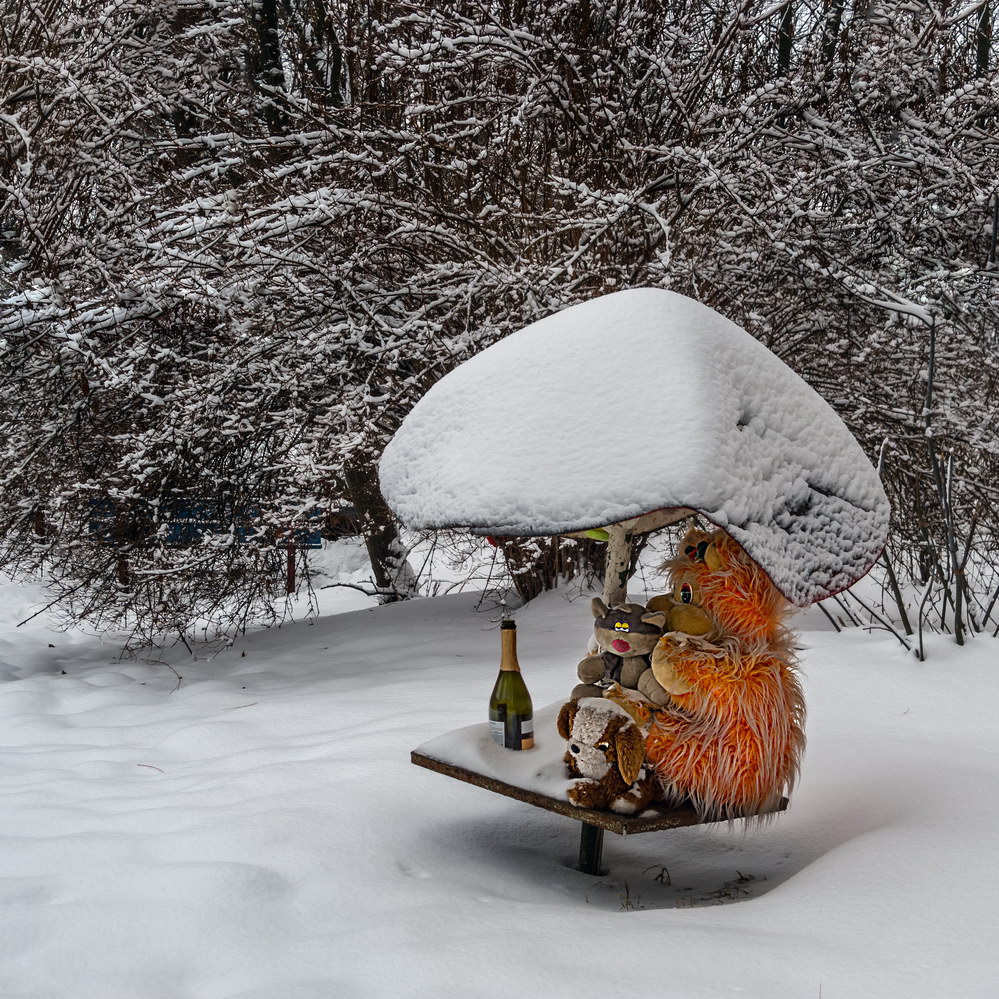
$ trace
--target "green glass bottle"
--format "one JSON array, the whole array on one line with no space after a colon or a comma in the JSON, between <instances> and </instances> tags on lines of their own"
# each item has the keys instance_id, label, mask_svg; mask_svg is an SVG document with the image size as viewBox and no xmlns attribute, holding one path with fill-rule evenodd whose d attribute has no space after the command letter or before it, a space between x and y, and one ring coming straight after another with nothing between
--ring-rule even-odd
<instances>
[{"instance_id":1,"label":"green glass bottle","mask_svg":"<svg viewBox=\"0 0 999 999\"><path fill-rule=\"evenodd\" d=\"M489 718L492 737L498 745L515 750L532 749L534 744L533 709L531 698L521 674L516 651L516 625L513 620L503 619L501 626L501 655L500 670L489 701Z\"/></svg>"}]
</instances>

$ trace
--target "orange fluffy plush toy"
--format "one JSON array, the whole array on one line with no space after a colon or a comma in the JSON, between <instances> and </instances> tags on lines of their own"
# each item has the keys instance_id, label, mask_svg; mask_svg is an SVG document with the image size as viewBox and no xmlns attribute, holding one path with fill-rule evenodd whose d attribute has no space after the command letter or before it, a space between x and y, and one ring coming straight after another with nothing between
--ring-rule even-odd
<instances>
[{"instance_id":1,"label":"orange fluffy plush toy","mask_svg":"<svg viewBox=\"0 0 999 999\"><path fill-rule=\"evenodd\" d=\"M690 531L684 539L677 557L668 565L675 589L670 600L678 609L686 605L699 606L709 617L712 628L700 636L673 629L662 637L652 654L652 672L663 694L652 699L650 727L646 742L646 759L655 769L670 801L690 800L705 819L721 819L772 812L794 783L803 746L804 702L796 674L790 634L781 624L790 606L760 567L725 532Z\"/></svg>"}]
</instances>

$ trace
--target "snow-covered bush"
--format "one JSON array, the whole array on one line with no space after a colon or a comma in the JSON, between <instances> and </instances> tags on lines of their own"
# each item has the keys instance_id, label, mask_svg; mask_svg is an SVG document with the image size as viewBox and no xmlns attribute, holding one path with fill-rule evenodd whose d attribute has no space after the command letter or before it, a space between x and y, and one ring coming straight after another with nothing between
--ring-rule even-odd
<instances>
[{"instance_id":1,"label":"snow-covered bush","mask_svg":"<svg viewBox=\"0 0 999 999\"><path fill-rule=\"evenodd\" d=\"M986 566L999 534L991 490L996 478L996 239L994 6L738 0L711 5L633 0L602 4L531 0L416 5L384 2L122 0L109 8L71 0L15 0L0 27L0 282L6 303L1 316L0 562L18 572L45 571L81 616L171 629L213 609L221 625L270 607L287 587L286 534L313 515L353 511L368 539L375 585L388 590L399 562L396 532L376 494L373 463L401 418L432 382L485 344L562 306L626 286L666 286L709 304L759 337L829 399L881 467L894 507L893 567L901 579L926 578L937 624L982 626L995 580L968 581L962 562ZM163 545L164 518L110 543L89 529L94 500L163 511L178 497L254 514L252 544L227 544L237 518L191 549ZM552 554L516 552L517 581L532 592L548 584Z\"/></svg>"}]
</instances>

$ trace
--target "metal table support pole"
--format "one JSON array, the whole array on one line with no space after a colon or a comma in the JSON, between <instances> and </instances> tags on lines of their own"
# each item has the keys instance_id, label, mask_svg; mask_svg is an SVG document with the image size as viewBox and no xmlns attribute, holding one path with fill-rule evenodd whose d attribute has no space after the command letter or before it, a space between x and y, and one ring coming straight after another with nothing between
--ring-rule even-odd
<instances>
[{"instance_id":1,"label":"metal table support pole","mask_svg":"<svg viewBox=\"0 0 999 999\"><path fill-rule=\"evenodd\" d=\"M602 828L582 822L581 829L578 870L586 874L598 876L607 873L601 869L602 852L604 832Z\"/></svg>"}]
</instances>

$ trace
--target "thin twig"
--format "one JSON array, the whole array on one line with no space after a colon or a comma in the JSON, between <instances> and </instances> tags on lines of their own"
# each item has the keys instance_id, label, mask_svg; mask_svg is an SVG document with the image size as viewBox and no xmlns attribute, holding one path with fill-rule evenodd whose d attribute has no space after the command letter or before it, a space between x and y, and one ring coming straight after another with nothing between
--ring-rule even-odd
<instances>
[{"instance_id":1,"label":"thin twig","mask_svg":"<svg viewBox=\"0 0 999 999\"><path fill-rule=\"evenodd\" d=\"M16 625L17 628L28 623L71 595L82 587L86 585L89 580L85 580L68 590L61 593L54 599L42 608Z\"/></svg>"},{"instance_id":2,"label":"thin twig","mask_svg":"<svg viewBox=\"0 0 999 999\"><path fill-rule=\"evenodd\" d=\"M913 651L910 643L900 634L896 630L889 622L870 607L854 592L849 595L855 600L870 614L873 619L878 621L886 630L891 632L908 651Z\"/></svg>"},{"instance_id":3,"label":"thin twig","mask_svg":"<svg viewBox=\"0 0 999 999\"><path fill-rule=\"evenodd\" d=\"M822 612L832 624L836 632L841 632L842 630L840 626L829 612L821 601L817 605Z\"/></svg>"},{"instance_id":4,"label":"thin twig","mask_svg":"<svg viewBox=\"0 0 999 999\"><path fill-rule=\"evenodd\" d=\"M363 593L367 596L372 597L394 595L398 594L397 590L381 588L372 585L369 589L357 584L341 582L326 584L320 587L321 590L340 587L351 588Z\"/></svg>"},{"instance_id":5,"label":"thin twig","mask_svg":"<svg viewBox=\"0 0 999 999\"><path fill-rule=\"evenodd\" d=\"M923 640L924 606L929 596L932 586L932 579L927 582L918 606L918 634L919 644L918 657L921 661L925 661L925 657Z\"/></svg>"},{"instance_id":6,"label":"thin twig","mask_svg":"<svg viewBox=\"0 0 999 999\"><path fill-rule=\"evenodd\" d=\"M885 565L890 589L891 589L901 620L902 625L907 636L911 636L913 631L907 615L899 585L886 548L882 553L882 559Z\"/></svg>"},{"instance_id":7,"label":"thin twig","mask_svg":"<svg viewBox=\"0 0 999 999\"><path fill-rule=\"evenodd\" d=\"M839 594L835 594L833 598L847 616L853 625L857 627L862 627L861 622L855 617Z\"/></svg>"}]
</instances>

